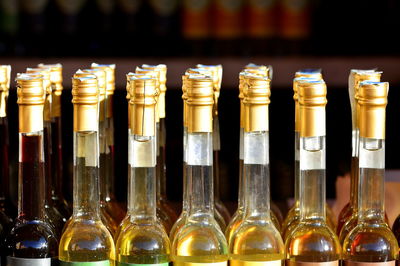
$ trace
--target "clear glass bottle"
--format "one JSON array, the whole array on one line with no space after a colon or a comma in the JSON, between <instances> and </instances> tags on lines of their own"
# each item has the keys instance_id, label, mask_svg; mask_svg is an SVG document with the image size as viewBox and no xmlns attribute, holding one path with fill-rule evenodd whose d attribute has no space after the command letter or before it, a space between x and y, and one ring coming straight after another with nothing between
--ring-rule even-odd
<instances>
[{"instance_id":1,"label":"clear glass bottle","mask_svg":"<svg viewBox=\"0 0 400 266\"><path fill-rule=\"evenodd\" d=\"M51 120L51 126L50 130L51 132L51 156L50 154L52 172L51 176L52 180L52 189L51 191L52 203L60 214L62 215L64 224L68 220L72 213L71 207L65 199L63 191L63 155L62 130L61 107L61 97L63 89L62 64L39 64L37 67L50 70L51 96L50 116Z\"/></svg>"},{"instance_id":2,"label":"clear glass bottle","mask_svg":"<svg viewBox=\"0 0 400 266\"><path fill-rule=\"evenodd\" d=\"M166 157L166 126L165 121L166 117L165 100L166 93L167 89L166 85L167 77L167 67L165 64L153 65L144 64L142 67L144 69L155 70L159 70L159 94L157 102L159 118L158 132L157 135L158 140L157 141L159 148L157 155L157 206L168 216L170 221L174 224L178 217L169 200L167 196L167 185L166 178L167 180ZM172 226L170 227L167 232L170 232Z\"/></svg>"},{"instance_id":3,"label":"clear glass bottle","mask_svg":"<svg viewBox=\"0 0 400 266\"><path fill-rule=\"evenodd\" d=\"M344 240L348 234L357 224L358 210L357 212L358 204L358 196L359 168L358 169L359 161L359 134L358 115L359 109L357 101L359 84L363 81L367 80L374 81L380 81L382 72L378 72L374 70L357 70L353 69L350 73L349 78L349 94L352 113L352 151L350 179L350 201L342 210L339 214L337 232L339 236L339 242L343 245Z\"/></svg>"},{"instance_id":4,"label":"clear glass bottle","mask_svg":"<svg viewBox=\"0 0 400 266\"><path fill-rule=\"evenodd\" d=\"M192 263L203 263L219 265L227 265L228 256L227 251L227 242L219 226L214 217L214 209L212 157L212 110L214 102L213 99L213 82L210 77L197 75L188 77L185 84L187 90L188 124L188 128L186 148L187 172L189 184L188 196L189 198L188 211L188 215L183 226L178 230L173 241L172 248L172 256L174 264L179 266L188 265Z\"/></svg>"},{"instance_id":5,"label":"clear glass bottle","mask_svg":"<svg viewBox=\"0 0 400 266\"><path fill-rule=\"evenodd\" d=\"M118 264L122 265L151 264L169 265L170 259L170 244L167 233L162 225L158 222L156 214L156 135L155 110L158 95L156 89L156 79L147 77L132 77L130 82L132 89L130 105L131 131L129 138L131 151L128 152L129 156L130 172L129 178L130 190L129 194L130 218L129 223L120 234L116 243L117 259Z\"/></svg>"},{"instance_id":6,"label":"clear glass bottle","mask_svg":"<svg viewBox=\"0 0 400 266\"><path fill-rule=\"evenodd\" d=\"M164 226L167 232L171 232L170 231L175 221L176 217L177 216L173 215L175 217L170 216L169 209L165 208L165 204L160 200L161 193L160 189L162 188L158 185L159 191L158 195L157 204L157 216ZM158 146L157 153L158 161L159 163L157 167L157 183L161 185L162 175L166 173L164 171L161 166L160 147L159 141L160 139L160 111L159 102L156 105L156 124L157 132L156 130L157 138L156 136L157 144L157 148ZM147 68L143 68L137 67L135 73L140 74L154 76L157 81L157 90L159 96L161 93L161 76L163 76L162 71L160 67L149 67L147 64Z\"/></svg>"},{"instance_id":7,"label":"clear glass bottle","mask_svg":"<svg viewBox=\"0 0 400 266\"><path fill-rule=\"evenodd\" d=\"M389 84L387 82L363 81L358 88L357 96L359 124L359 171L358 194L357 224L346 237L343 244L343 255L344 265L363 265L366 263L374 263L374 265L395 265L395 261L398 257L399 247L396 239L389 226L385 221L384 199L385 147L385 133L386 111L387 100Z\"/></svg>"},{"instance_id":8,"label":"clear glass bottle","mask_svg":"<svg viewBox=\"0 0 400 266\"><path fill-rule=\"evenodd\" d=\"M103 64L91 63L91 69L99 69L104 71L106 75L105 80L106 84L105 107L105 116L104 120L105 132L104 142L105 140L104 164L100 166L100 170L104 175L104 182L102 188L102 193L104 196L104 204L106 212L110 215L117 225L120 223L125 216L126 212L115 196L115 175L114 162L115 158L114 141L114 120L113 111L115 84L115 74L116 64Z\"/></svg>"},{"instance_id":9,"label":"clear glass bottle","mask_svg":"<svg viewBox=\"0 0 400 266\"><path fill-rule=\"evenodd\" d=\"M99 117L99 96L98 81L96 75L87 75L84 77L74 77L72 90L74 110L74 191L73 214L67 225L61 238L59 249L59 257L61 265L76 265L80 263L89 263L86 265L114 265L115 257L115 248L111 233L103 223L101 217L100 202L99 179L99 142L98 129L99 125L98 121Z\"/></svg>"},{"instance_id":10,"label":"clear glass bottle","mask_svg":"<svg viewBox=\"0 0 400 266\"><path fill-rule=\"evenodd\" d=\"M287 238L285 242L286 258L289 265L294 265L304 263L313 263L335 265L339 265L341 249L338 239L335 233L328 225L326 219L326 214L325 155L326 150L325 143L325 107L327 102L326 97L326 84L321 80L304 80L298 82L298 99L300 106L300 182L299 208L300 216L298 224Z\"/></svg>"},{"instance_id":11,"label":"clear glass bottle","mask_svg":"<svg viewBox=\"0 0 400 266\"><path fill-rule=\"evenodd\" d=\"M10 232L6 238L5 242L7 259L7 265L51 265L51 260L57 258L58 252L58 240L53 226L48 219L45 207L46 202L44 173L43 112L45 90L43 84L43 76L34 74L19 74L17 77L17 90L19 109L19 166L18 189L18 215Z\"/></svg>"},{"instance_id":12,"label":"clear glass bottle","mask_svg":"<svg viewBox=\"0 0 400 266\"><path fill-rule=\"evenodd\" d=\"M175 238L176 232L185 224L188 213L189 195L188 196L189 186L189 182L187 172L186 146L187 140L187 96L186 87L185 83L188 75L182 75L182 89L183 111L183 161L182 165L183 173L183 190L182 211L180 215L174 224L170 231L169 235L171 242Z\"/></svg>"},{"instance_id":13,"label":"clear glass bottle","mask_svg":"<svg viewBox=\"0 0 400 266\"><path fill-rule=\"evenodd\" d=\"M269 135L268 108L270 101L270 80L266 77L261 77L256 75L248 77L248 86L246 94L243 100L245 110L244 119L244 168L243 172L245 181L244 198L244 217L243 221L233 233L229 241L230 259L230 265L236 266L245 265L248 263L265 263L277 265L282 265L284 257L284 244L281 235L271 219L270 202L269 152Z\"/></svg>"}]
</instances>

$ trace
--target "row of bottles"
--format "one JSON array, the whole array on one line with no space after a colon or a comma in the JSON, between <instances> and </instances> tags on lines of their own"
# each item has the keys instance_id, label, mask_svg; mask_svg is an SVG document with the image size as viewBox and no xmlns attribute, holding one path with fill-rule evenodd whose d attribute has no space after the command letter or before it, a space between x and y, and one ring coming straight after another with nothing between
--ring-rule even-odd
<instances>
[{"instance_id":1,"label":"row of bottles","mask_svg":"<svg viewBox=\"0 0 400 266\"><path fill-rule=\"evenodd\" d=\"M177 217L166 196L165 176L165 123L166 65L142 65L127 75L128 125L128 193L127 212L116 200L113 190L114 138L112 105L115 86L115 64L103 65L93 63L90 68L78 70L72 78L73 128L73 203L72 210L61 194L61 172L59 168L61 144L59 135L62 127L60 111L60 96L62 92L62 66L58 64L27 68L26 73L18 74L16 79L19 110L19 151L18 212L13 207L8 194L7 99L10 83L11 66L0 66L0 109L2 132L0 216L0 240L1 262L7 265L49 265L58 261L63 265L99 265L174 264L184 266L191 264L204 263L220 266L230 264L237 266L256 263L287 264L291 265L308 263L329 265L369 263L394 264L399 254L398 238L400 215L391 231L384 210L385 128L388 82L380 82L381 72L374 70L352 70L349 79L349 93L352 109L353 131L353 149L351 179L351 202L343 209L337 223L326 201L325 192L326 147L325 142L325 107L327 103L327 88L320 70L309 69L296 72L293 84L295 108L295 203L285 219L270 199L269 148L269 113L272 67L248 64L239 75L240 123L239 183L238 208L232 218L219 197L218 158L220 149L218 107L222 76L222 65L198 65L187 70L182 77L183 121L183 206L181 214Z\"/></svg>"}]
</instances>

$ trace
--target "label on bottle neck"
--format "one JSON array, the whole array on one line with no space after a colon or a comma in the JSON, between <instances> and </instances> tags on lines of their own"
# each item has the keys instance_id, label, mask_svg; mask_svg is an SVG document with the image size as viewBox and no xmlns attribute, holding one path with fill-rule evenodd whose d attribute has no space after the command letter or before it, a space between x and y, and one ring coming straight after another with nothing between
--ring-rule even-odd
<instances>
[{"instance_id":1,"label":"label on bottle neck","mask_svg":"<svg viewBox=\"0 0 400 266\"><path fill-rule=\"evenodd\" d=\"M285 264L287 266L337 266L339 265L339 261L338 260L334 261L324 262L307 262L295 261L291 261L287 260Z\"/></svg>"},{"instance_id":2,"label":"label on bottle neck","mask_svg":"<svg viewBox=\"0 0 400 266\"><path fill-rule=\"evenodd\" d=\"M104 260L102 261L84 262L70 262L60 261L60 266L110 266L110 261L108 260Z\"/></svg>"},{"instance_id":3,"label":"label on bottle neck","mask_svg":"<svg viewBox=\"0 0 400 266\"><path fill-rule=\"evenodd\" d=\"M223 261L225 262L220 262L202 263L184 262L174 262L174 266L226 266L228 265L228 261Z\"/></svg>"},{"instance_id":4,"label":"label on bottle neck","mask_svg":"<svg viewBox=\"0 0 400 266\"><path fill-rule=\"evenodd\" d=\"M11 256L7 257L7 261L6 266L47 266L56 265L55 260L50 258L24 258L10 257Z\"/></svg>"},{"instance_id":5,"label":"label on bottle neck","mask_svg":"<svg viewBox=\"0 0 400 266\"><path fill-rule=\"evenodd\" d=\"M129 263L119 262L118 261L117 266L167 266L171 263L166 263L150 264L141 264ZM171 264L172 266L172 263Z\"/></svg>"},{"instance_id":6,"label":"label on bottle neck","mask_svg":"<svg viewBox=\"0 0 400 266\"><path fill-rule=\"evenodd\" d=\"M343 263L344 266L394 266L396 265L396 261L395 260L383 262L357 262L344 260Z\"/></svg>"},{"instance_id":7,"label":"label on bottle neck","mask_svg":"<svg viewBox=\"0 0 400 266\"><path fill-rule=\"evenodd\" d=\"M230 260L230 266L282 266L282 260L263 261L252 261L234 260Z\"/></svg>"}]
</instances>

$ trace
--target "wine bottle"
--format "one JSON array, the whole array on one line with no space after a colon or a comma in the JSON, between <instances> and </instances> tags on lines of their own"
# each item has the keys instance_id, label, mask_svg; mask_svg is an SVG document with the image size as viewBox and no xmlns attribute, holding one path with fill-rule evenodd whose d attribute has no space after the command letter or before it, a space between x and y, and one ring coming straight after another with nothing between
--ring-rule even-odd
<instances>
[{"instance_id":1,"label":"wine bottle","mask_svg":"<svg viewBox=\"0 0 400 266\"><path fill-rule=\"evenodd\" d=\"M104 141L106 142L105 147L105 161L104 166L100 165L100 171L105 174L103 189L105 209L112 217L115 222L119 224L125 216L126 212L118 201L115 195L115 172L114 165L115 167L114 129L113 104L114 104L115 78L115 71L116 67L115 64L102 64L92 63L91 68L105 71L106 77L106 86L105 111L106 115L105 120L105 133L106 135Z\"/></svg>"},{"instance_id":2,"label":"wine bottle","mask_svg":"<svg viewBox=\"0 0 400 266\"><path fill-rule=\"evenodd\" d=\"M58 238L59 240L64 225L66 221L69 217L63 217L63 216L53 203L52 198L52 191L54 187L52 181L53 181L52 158L52 142L51 119L52 93L52 88L50 80L50 69L38 68L27 68L25 72L44 76L43 77L43 84L45 92L45 98L43 114L43 133L44 153L45 159L44 166L45 171L44 175L45 183L45 202L46 214L48 218L50 223L53 225Z\"/></svg>"},{"instance_id":3,"label":"wine bottle","mask_svg":"<svg viewBox=\"0 0 400 266\"><path fill-rule=\"evenodd\" d=\"M285 243L286 257L288 265L300 265L304 263L311 263L321 265L339 265L339 261L341 253L341 248L337 237L335 233L328 225L326 220L325 153L325 107L327 102L326 97L326 85L324 81L320 80L300 80L297 87L298 99L300 107L300 184L299 207L300 218L298 224L286 239Z\"/></svg>"},{"instance_id":4,"label":"wine bottle","mask_svg":"<svg viewBox=\"0 0 400 266\"><path fill-rule=\"evenodd\" d=\"M367 81L363 81L358 88L357 93L359 137L359 170L358 193L357 224L349 233L345 238L343 244L343 265L363 265L366 263L373 263L377 265L395 265L399 249L397 241L389 226L385 220L384 204L385 204L384 182L385 168L385 133L386 111L387 100L389 84L387 82Z\"/></svg>"},{"instance_id":5,"label":"wine bottle","mask_svg":"<svg viewBox=\"0 0 400 266\"><path fill-rule=\"evenodd\" d=\"M189 188L188 193L189 197L188 214L184 224L176 233L172 245L172 257L174 265L181 266L197 263L222 266L227 265L228 255L227 242L219 226L214 217L213 174L212 165L213 161L212 154L212 117L214 101L214 86L212 78L202 75L189 75L185 84L187 90L188 126L186 149L188 184Z\"/></svg>"},{"instance_id":6,"label":"wine bottle","mask_svg":"<svg viewBox=\"0 0 400 266\"><path fill-rule=\"evenodd\" d=\"M104 224L101 218L100 203L99 180L99 138L98 134L99 122L99 89L97 75L90 75L82 76L76 75L73 79L72 91L74 108L74 171L73 175L74 181L74 187L73 192L74 196L73 209L73 214L67 225L61 238L59 249L59 257L61 265L81 265L83 262L86 265L114 265L115 257L115 248L111 233Z\"/></svg>"},{"instance_id":7,"label":"wine bottle","mask_svg":"<svg viewBox=\"0 0 400 266\"><path fill-rule=\"evenodd\" d=\"M24 73L17 76L17 90L19 110L19 166L18 189L18 215L10 232L6 238L5 245L7 260L6 265L51 265L53 260L57 258L58 252L58 240L53 226L49 221L46 208L46 203L44 154L43 111L45 100L44 80L42 75Z\"/></svg>"},{"instance_id":8,"label":"wine bottle","mask_svg":"<svg viewBox=\"0 0 400 266\"><path fill-rule=\"evenodd\" d=\"M350 201L342 210L339 215L337 231L340 243L343 244L344 240L348 234L357 224L358 193L359 171L358 165L359 163L359 133L358 116L359 108L357 103L358 91L360 83L365 80L376 81L380 81L382 72L378 72L374 70L357 70L353 69L350 73L349 78L349 94L352 113L352 154L350 174Z\"/></svg>"},{"instance_id":9,"label":"wine bottle","mask_svg":"<svg viewBox=\"0 0 400 266\"><path fill-rule=\"evenodd\" d=\"M157 97L156 78L152 77L138 77L132 76L130 82L131 89L130 106L130 125L131 129L129 139L130 142L129 161L130 168L129 195L130 216L129 223L126 227L120 234L116 243L117 257L117 261L119 265L130 265L145 264L168 265L169 262L170 244L167 233L162 225L158 222L156 214L156 155L157 151L156 140L156 125L155 118Z\"/></svg>"},{"instance_id":10,"label":"wine bottle","mask_svg":"<svg viewBox=\"0 0 400 266\"><path fill-rule=\"evenodd\" d=\"M269 135L268 108L270 101L270 80L266 77L254 75L248 77L248 83L246 92L243 96L244 113L243 122L244 130L243 157L244 163L243 168L244 181L244 217L242 222L233 233L229 240L230 264L234 266L245 265L248 263L264 263L278 265L282 265L284 257L284 244L281 235L271 219L270 202L269 150Z\"/></svg>"},{"instance_id":11,"label":"wine bottle","mask_svg":"<svg viewBox=\"0 0 400 266\"><path fill-rule=\"evenodd\" d=\"M63 88L62 64L39 64L38 67L45 69L50 69L51 97L50 115L51 119L51 126L50 130L51 134L51 156L50 154L52 171L51 175L52 179L52 199L53 205L63 217L64 223L68 220L72 213L72 211L64 196L63 189L64 182L63 167L63 152L62 131L61 104L62 100L61 99Z\"/></svg>"}]
</instances>

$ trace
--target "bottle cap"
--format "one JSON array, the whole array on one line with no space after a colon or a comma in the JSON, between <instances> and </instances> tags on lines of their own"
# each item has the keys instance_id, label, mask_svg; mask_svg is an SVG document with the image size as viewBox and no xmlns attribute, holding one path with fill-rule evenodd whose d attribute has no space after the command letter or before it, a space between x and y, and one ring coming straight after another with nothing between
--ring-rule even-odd
<instances>
[{"instance_id":1,"label":"bottle cap","mask_svg":"<svg viewBox=\"0 0 400 266\"><path fill-rule=\"evenodd\" d=\"M166 86L166 82L167 66L164 64L155 65L151 65L143 64L141 69L158 70L159 72L159 81L160 85L159 90L160 90L157 104L158 106L159 117L164 119L166 115L165 110L165 96L167 88Z\"/></svg>"},{"instance_id":2,"label":"bottle cap","mask_svg":"<svg viewBox=\"0 0 400 266\"><path fill-rule=\"evenodd\" d=\"M10 83L11 67L10 65L0 65L0 92L4 91L8 91L10 87Z\"/></svg>"},{"instance_id":3,"label":"bottle cap","mask_svg":"<svg viewBox=\"0 0 400 266\"><path fill-rule=\"evenodd\" d=\"M106 91L107 95L113 95L115 90L115 73L116 65L114 64L102 64L92 63L91 66L92 69L100 69L104 71L106 76Z\"/></svg>"}]
</instances>

